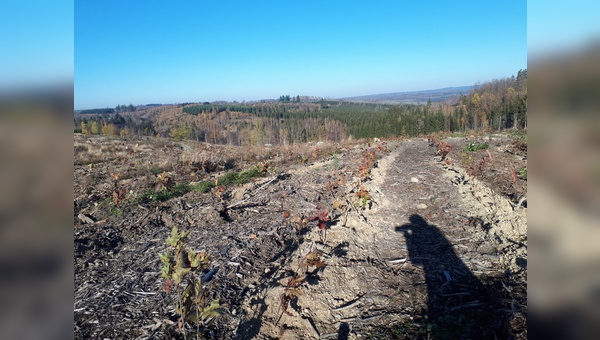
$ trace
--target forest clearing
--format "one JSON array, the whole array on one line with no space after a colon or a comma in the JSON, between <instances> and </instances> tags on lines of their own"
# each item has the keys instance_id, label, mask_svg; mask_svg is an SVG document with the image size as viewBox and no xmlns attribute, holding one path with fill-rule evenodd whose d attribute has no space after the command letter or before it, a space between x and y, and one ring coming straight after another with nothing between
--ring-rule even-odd
<instances>
[{"instance_id":1,"label":"forest clearing","mask_svg":"<svg viewBox=\"0 0 600 340\"><path fill-rule=\"evenodd\" d=\"M75 338L154 339L170 338L263 339L384 339L527 338L527 145L525 133L510 131L501 133L431 134L423 138L391 137L266 146L212 144L208 142L143 136L74 135L75 310Z\"/></svg>"}]
</instances>

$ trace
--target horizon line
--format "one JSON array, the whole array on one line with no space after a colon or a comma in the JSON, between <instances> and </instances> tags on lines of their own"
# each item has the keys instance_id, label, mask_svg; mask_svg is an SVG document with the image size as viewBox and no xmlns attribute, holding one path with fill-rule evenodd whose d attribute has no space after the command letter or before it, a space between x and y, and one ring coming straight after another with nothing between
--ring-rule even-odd
<instances>
[{"instance_id":1,"label":"horizon line","mask_svg":"<svg viewBox=\"0 0 600 340\"><path fill-rule=\"evenodd\" d=\"M296 96L313 98L317 99L334 100L340 100L381 95L404 94L415 93L429 91L439 91L457 88L468 87L474 88L480 85L475 84L473 85L451 86L440 88L417 90L403 91L379 93L363 95L340 97L332 97L309 95L303 95L289 96L295 98ZM177 105L185 103L191 103L189 104L207 102L211 103L220 102L235 103L250 102L275 101L279 100L276 98L261 98L263 99L245 100L228 100L218 99L210 101L205 100L193 101L186 101L166 103L147 103L134 105L135 107L151 105L159 105L163 106L170 105ZM78 111L100 109L110 109L120 105L128 105L126 104L118 104L114 107L108 106L103 107L81 108L74 108L74 111Z\"/></svg>"}]
</instances>

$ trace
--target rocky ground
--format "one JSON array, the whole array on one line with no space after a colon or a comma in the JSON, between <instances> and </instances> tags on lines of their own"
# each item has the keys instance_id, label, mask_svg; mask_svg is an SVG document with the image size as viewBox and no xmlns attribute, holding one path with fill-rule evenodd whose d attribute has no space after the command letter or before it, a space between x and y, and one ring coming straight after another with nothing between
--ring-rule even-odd
<instances>
[{"instance_id":1,"label":"rocky ground","mask_svg":"<svg viewBox=\"0 0 600 340\"><path fill-rule=\"evenodd\" d=\"M253 339L386 339L527 338L526 272L527 258L526 143L516 135L501 135L422 139L403 139L336 145L307 145L300 148L277 148L245 149L151 139L126 140L75 135L75 293L75 338L184 338ZM199 327L181 323L176 312L177 288L167 289L158 254L167 252L166 241L174 226L188 232L188 247L210 254L210 277L205 283L206 297L220 301L222 313ZM220 186L205 193L191 190L157 201L150 199L162 171L176 184L218 179L227 171L246 168L258 162L271 166L261 176L241 185ZM471 151L473 145L489 144L485 149Z\"/></svg>"}]
</instances>

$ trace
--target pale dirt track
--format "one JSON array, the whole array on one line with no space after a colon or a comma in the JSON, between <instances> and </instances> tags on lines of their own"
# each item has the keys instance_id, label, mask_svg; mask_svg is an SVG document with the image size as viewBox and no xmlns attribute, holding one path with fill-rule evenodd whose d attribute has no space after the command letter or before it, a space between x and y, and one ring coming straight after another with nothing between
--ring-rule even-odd
<instances>
[{"instance_id":1,"label":"pale dirt track","mask_svg":"<svg viewBox=\"0 0 600 340\"><path fill-rule=\"evenodd\" d=\"M329 255L326 268L318 274L318 282L308 286L298 301L299 312L291 316L284 314L277 325L267 321L262 323L259 333L268 337L288 339L309 338L336 338L347 328L350 338L380 334L384 337L411 337L412 333L403 326L430 309L436 309L435 314L458 314L473 307L481 308L479 299L482 281L489 283L489 275L508 284L510 279L504 277L503 268L524 274L516 259L526 259L526 249L511 242L524 242L526 235L526 217L524 209L514 211L508 200L495 194L479 182L462 184L467 177L462 169L444 167L432 157L422 157L430 151L424 141L402 143L380 161L378 168L373 170L373 180L367 186L369 191L375 193L373 209L362 211L364 217L352 216L346 226L333 226L329 233L326 244L320 244L316 229L291 257L299 259L316 248ZM273 287L257 292L267 307L260 320L277 320L281 312L277 305L283 287ZM402 225L410 237L420 237L418 228L432 228L438 230L421 232L422 236L432 238L414 241L411 246L415 249L408 249ZM498 320L488 320L502 334L502 325L495 323L503 318L509 319L504 310L497 310ZM265 308L252 300L246 306L250 314ZM441 295L462 294L465 299L445 299ZM430 227L411 222L411 216L422 219ZM485 223L469 225L468 217L481 219ZM446 284L444 270L450 274L451 282ZM432 295L443 301L430 301ZM437 249L446 245L453 249ZM411 252L422 257L411 256Z\"/></svg>"}]
</instances>

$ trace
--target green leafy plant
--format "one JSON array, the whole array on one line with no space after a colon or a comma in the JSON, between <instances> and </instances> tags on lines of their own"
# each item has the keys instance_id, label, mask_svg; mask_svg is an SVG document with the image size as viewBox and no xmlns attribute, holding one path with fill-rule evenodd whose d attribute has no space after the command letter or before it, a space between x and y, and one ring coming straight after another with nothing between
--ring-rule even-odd
<instances>
[{"instance_id":1,"label":"green leafy plant","mask_svg":"<svg viewBox=\"0 0 600 340\"><path fill-rule=\"evenodd\" d=\"M357 199L357 201L355 201L355 206L361 206L364 208L366 208L368 204L372 201L372 198L368 191L363 187L365 186L360 186L359 190L354 193Z\"/></svg>"},{"instance_id":2,"label":"green leafy plant","mask_svg":"<svg viewBox=\"0 0 600 340\"><path fill-rule=\"evenodd\" d=\"M164 188L158 191L152 190L150 189L142 191L137 197L136 200L139 203L161 202L166 201L175 197L179 197L193 189L190 185L183 183L179 183L174 185L170 189Z\"/></svg>"},{"instance_id":3,"label":"green leafy plant","mask_svg":"<svg viewBox=\"0 0 600 340\"><path fill-rule=\"evenodd\" d=\"M479 142L470 142L463 150L466 152L472 152L480 150L484 150L489 148L489 144L486 142L481 143Z\"/></svg>"},{"instance_id":4,"label":"green leafy plant","mask_svg":"<svg viewBox=\"0 0 600 340\"><path fill-rule=\"evenodd\" d=\"M224 175L218 179L218 185L225 186L235 184L244 184L249 182L253 178L261 177L265 176L269 167L268 163L259 162L259 164L249 169L240 172L232 171L228 172Z\"/></svg>"},{"instance_id":5,"label":"green leafy plant","mask_svg":"<svg viewBox=\"0 0 600 340\"><path fill-rule=\"evenodd\" d=\"M136 202L141 203L160 202L165 201L173 197L173 196L168 193L169 192L163 191L156 192L153 190L149 189L142 191L136 198Z\"/></svg>"},{"instance_id":6,"label":"green leafy plant","mask_svg":"<svg viewBox=\"0 0 600 340\"><path fill-rule=\"evenodd\" d=\"M202 193L207 193L217 186L222 187L230 185L248 183L253 178L263 177L269 168L268 163L260 162L258 165L254 166L249 169L238 172L236 171L229 171L215 181L213 180L208 180L192 184L188 186L188 189Z\"/></svg>"},{"instance_id":7,"label":"green leafy plant","mask_svg":"<svg viewBox=\"0 0 600 340\"><path fill-rule=\"evenodd\" d=\"M527 180L527 167L522 167L524 168L521 168L518 172L519 175L522 179Z\"/></svg>"},{"instance_id":8,"label":"green leafy plant","mask_svg":"<svg viewBox=\"0 0 600 340\"><path fill-rule=\"evenodd\" d=\"M238 184L243 184L248 182L253 178L262 177L267 172L267 168L260 169L262 168L259 166L255 166L247 170L242 171L239 173L235 182Z\"/></svg>"},{"instance_id":9,"label":"green leafy plant","mask_svg":"<svg viewBox=\"0 0 600 340\"><path fill-rule=\"evenodd\" d=\"M110 211L111 215L118 216L120 216L122 213L122 211L116 207L111 207Z\"/></svg>"},{"instance_id":10,"label":"green leafy plant","mask_svg":"<svg viewBox=\"0 0 600 340\"><path fill-rule=\"evenodd\" d=\"M174 197L182 196L183 195L191 190L191 188L188 184L184 183L177 183L171 188L171 192Z\"/></svg>"},{"instance_id":11,"label":"green leafy plant","mask_svg":"<svg viewBox=\"0 0 600 340\"><path fill-rule=\"evenodd\" d=\"M335 153L332 156L332 161L331 168L334 170L340 170L342 167L340 161L339 155Z\"/></svg>"},{"instance_id":12,"label":"green leafy plant","mask_svg":"<svg viewBox=\"0 0 600 340\"><path fill-rule=\"evenodd\" d=\"M154 175L158 175L164 171L157 167L150 167L148 170Z\"/></svg>"},{"instance_id":13,"label":"green leafy plant","mask_svg":"<svg viewBox=\"0 0 600 340\"><path fill-rule=\"evenodd\" d=\"M218 184L224 186L234 184L237 182L239 173L235 171L231 171L226 173L218 179Z\"/></svg>"},{"instance_id":14,"label":"green leafy plant","mask_svg":"<svg viewBox=\"0 0 600 340\"><path fill-rule=\"evenodd\" d=\"M179 231L175 225L166 241L169 248L166 252L158 255L163 265L161 272L164 279L163 290L168 293L174 290L177 296L176 311L180 316L178 324L180 330L185 334L185 323L196 325L196 333L200 336L200 328L224 312L224 305L220 304L219 300L213 300L208 303L211 288L204 285L202 275L204 271L209 269L211 265L210 256L203 252L197 252L186 247L186 238L190 232Z\"/></svg>"},{"instance_id":15,"label":"green leafy plant","mask_svg":"<svg viewBox=\"0 0 600 340\"><path fill-rule=\"evenodd\" d=\"M206 193L210 191L211 189L215 187L215 183L211 180L207 180L190 185L191 190L193 190L202 193Z\"/></svg>"}]
</instances>

